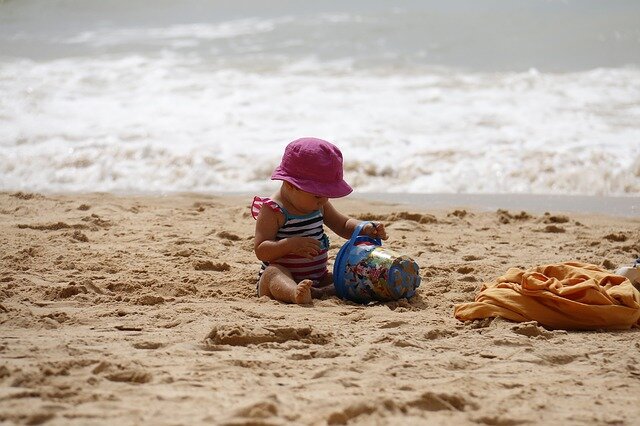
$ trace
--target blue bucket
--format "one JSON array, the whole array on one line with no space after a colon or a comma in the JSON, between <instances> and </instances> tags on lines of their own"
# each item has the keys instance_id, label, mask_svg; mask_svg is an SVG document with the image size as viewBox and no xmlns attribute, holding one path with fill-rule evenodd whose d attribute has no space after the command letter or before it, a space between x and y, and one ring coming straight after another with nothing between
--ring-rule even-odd
<instances>
[{"instance_id":1,"label":"blue bucket","mask_svg":"<svg viewBox=\"0 0 640 426\"><path fill-rule=\"evenodd\" d=\"M421 280L417 263L408 256L403 256L391 250L382 247L382 240L359 235L363 227L372 222L361 222L354 231L349 241L342 246L337 255L333 270L333 277L337 295L343 299L347 299L359 303L367 303L375 301L390 301L412 297Z\"/></svg>"}]
</instances>

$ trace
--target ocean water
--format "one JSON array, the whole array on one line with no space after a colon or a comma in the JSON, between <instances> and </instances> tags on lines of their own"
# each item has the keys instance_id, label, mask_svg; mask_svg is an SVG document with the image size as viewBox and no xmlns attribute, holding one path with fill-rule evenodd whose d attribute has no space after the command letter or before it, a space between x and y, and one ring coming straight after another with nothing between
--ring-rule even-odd
<instances>
[{"instance_id":1,"label":"ocean water","mask_svg":"<svg viewBox=\"0 0 640 426\"><path fill-rule=\"evenodd\" d=\"M106 0L0 0L0 190L152 192L192 191L205 192L271 191L275 184L268 179L289 141L304 136L322 137L337 144L344 153L346 178L358 192L482 193L519 193L640 196L640 2L576 0L325 1L245 0L230 1Z\"/></svg>"}]
</instances>

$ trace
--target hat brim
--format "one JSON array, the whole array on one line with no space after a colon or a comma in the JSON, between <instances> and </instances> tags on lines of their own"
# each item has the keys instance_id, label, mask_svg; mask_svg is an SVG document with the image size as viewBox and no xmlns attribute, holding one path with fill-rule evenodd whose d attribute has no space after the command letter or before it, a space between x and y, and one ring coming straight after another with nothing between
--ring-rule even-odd
<instances>
[{"instance_id":1,"label":"hat brim","mask_svg":"<svg viewBox=\"0 0 640 426\"><path fill-rule=\"evenodd\" d=\"M278 166L271 176L271 180L279 180L286 181L294 185L298 188L306 192L319 196L330 198L340 198L349 195L353 190L348 183L343 180L328 183L315 181L292 177L285 173Z\"/></svg>"}]
</instances>

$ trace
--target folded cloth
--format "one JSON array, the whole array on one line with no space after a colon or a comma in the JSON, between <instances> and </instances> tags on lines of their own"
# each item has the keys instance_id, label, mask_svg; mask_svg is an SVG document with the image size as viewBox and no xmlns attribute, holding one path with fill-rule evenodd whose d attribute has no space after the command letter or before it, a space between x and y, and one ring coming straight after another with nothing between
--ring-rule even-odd
<instances>
[{"instance_id":1,"label":"folded cloth","mask_svg":"<svg viewBox=\"0 0 640 426\"><path fill-rule=\"evenodd\" d=\"M563 263L539 266L528 270L517 268L511 268L502 276L490 283L484 283L474 302L455 305L454 315L457 319L464 321L495 317L500 317L519 322L534 320L546 327L554 329L628 329L640 321L640 294L628 279L604 270L594 265L575 262Z\"/></svg>"}]
</instances>

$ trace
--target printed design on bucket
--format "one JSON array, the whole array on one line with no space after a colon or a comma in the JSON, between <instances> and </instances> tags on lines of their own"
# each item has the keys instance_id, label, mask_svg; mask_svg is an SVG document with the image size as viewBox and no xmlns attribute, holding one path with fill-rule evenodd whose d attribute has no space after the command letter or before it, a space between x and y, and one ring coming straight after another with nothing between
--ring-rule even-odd
<instances>
[{"instance_id":1,"label":"printed design on bucket","mask_svg":"<svg viewBox=\"0 0 640 426\"><path fill-rule=\"evenodd\" d=\"M356 229L350 241L343 246L338 254L334 268L334 280L337 292L340 297L361 303L367 303L373 301L389 301L412 297L420 283L419 269L417 263L407 256L400 255L394 251L381 247L381 240L358 235L366 221Z\"/></svg>"}]
</instances>

